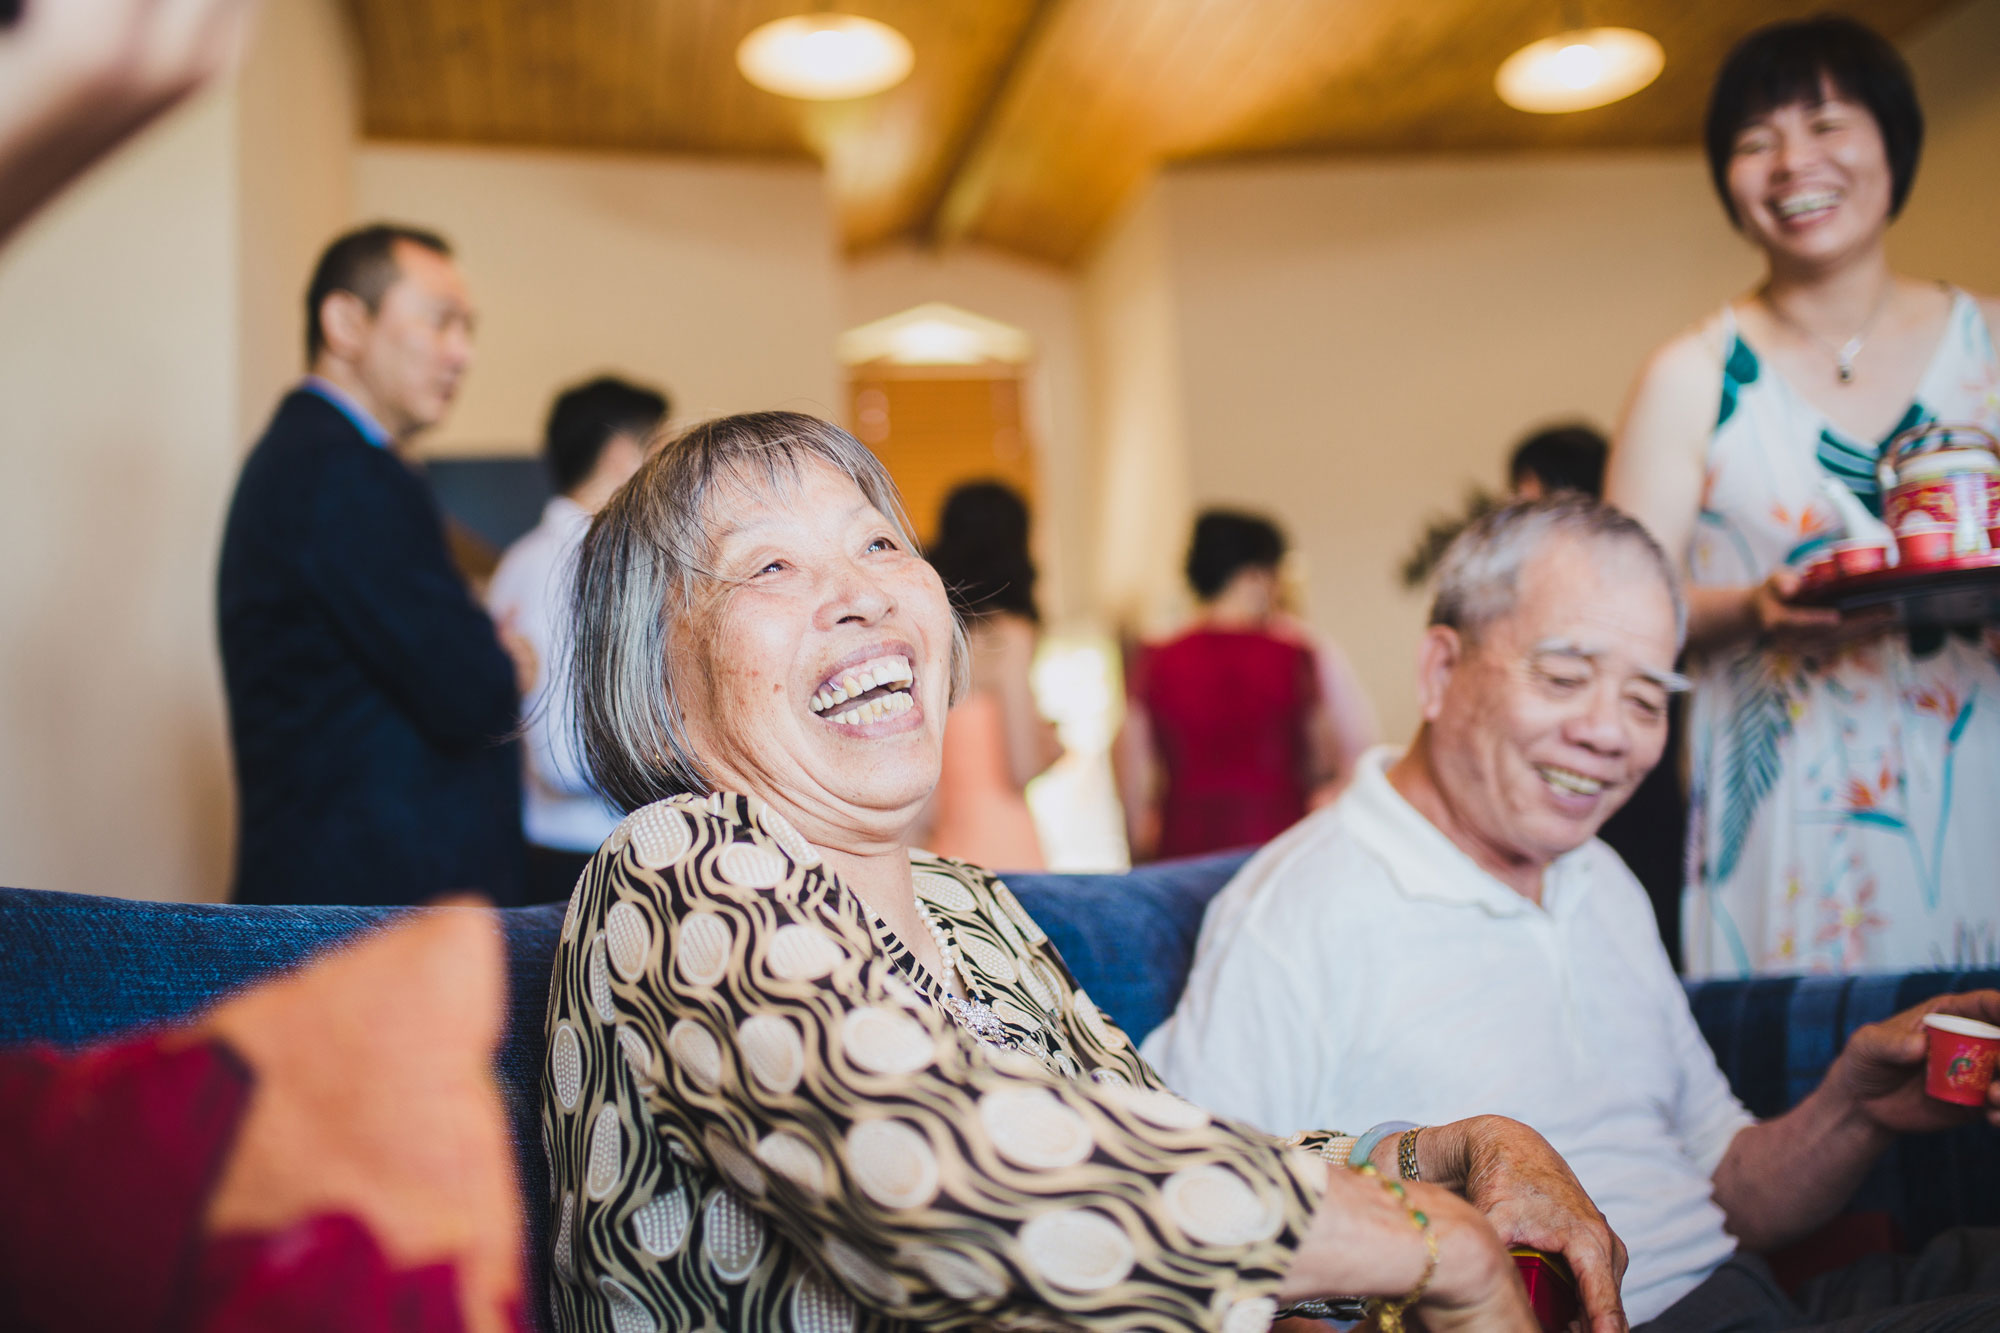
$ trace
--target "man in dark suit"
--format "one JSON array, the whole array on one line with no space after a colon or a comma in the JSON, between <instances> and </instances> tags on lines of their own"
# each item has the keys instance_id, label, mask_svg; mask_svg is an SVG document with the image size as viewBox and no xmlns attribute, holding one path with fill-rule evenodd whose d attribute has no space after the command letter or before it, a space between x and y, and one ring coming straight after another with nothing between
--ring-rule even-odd
<instances>
[{"instance_id":1,"label":"man in dark suit","mask_svg":"<svg viewBox=\"0 0 2000 1333\"><path fill-rule=\"evenodd\" d=\"M412 436L443 419L470 362L473 314L466 288L444 240L413 229L375 225L340 237L322 255L307 295L307 377L282 403L245 465L227 518L219 574L220 633L240 801L236 900L271 903L411 903L451 890L477 890L504 904L520 898L523 859L516 729L521 680L533 667L516 661L450 563L439 511L429 488L401 454Z\"/></svg>"}]
</instances>

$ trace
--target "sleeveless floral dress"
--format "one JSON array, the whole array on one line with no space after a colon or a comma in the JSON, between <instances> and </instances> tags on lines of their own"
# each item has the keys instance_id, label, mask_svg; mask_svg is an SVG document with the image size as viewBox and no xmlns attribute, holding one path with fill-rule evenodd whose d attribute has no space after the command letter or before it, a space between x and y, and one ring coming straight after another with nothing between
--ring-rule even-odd
<instances>
[{"instance_id":1,"label":"sleeveless floral dress","mask_svg":"<svg viewBox=\"0 0 2000 1333\"><path fill-rule=\"evenodd\" d=\"M1964 630L1895 631L1812 658L1751 646L1699 663L1691 714L1692 785L1684 932L1689 976L1722 977L1769 973L1882 971L2000 964L2000 664L1993 634ZM1957 291L1944 334L1905 416L1883 442L1856 441L1839 432L1755 353L1726 307L1716 327L1726 359L1717 425L1708 450L1702 504L1688 560L1692 583L1713 586L1752 585L1844 534L1822 479L1835 478L1879 516L1882 503L1874 466L1886 439L1927 420L1972 423L2000 434L2000 365L1977 303Z\"/></svg>"}]
</instances>

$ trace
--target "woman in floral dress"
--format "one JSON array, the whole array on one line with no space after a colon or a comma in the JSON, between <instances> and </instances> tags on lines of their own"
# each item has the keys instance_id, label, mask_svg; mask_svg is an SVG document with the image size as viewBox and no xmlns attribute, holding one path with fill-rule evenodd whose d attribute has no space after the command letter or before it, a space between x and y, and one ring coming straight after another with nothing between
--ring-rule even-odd
<instances>
[{"instance_id":1,"label":"woman in floral dress","mask_svg":"<svg viewBox=\"0 0 2000 1333\"><path fill-rule=\"evenodd\" d=\"M1845 534L1842 509L1882 513L1876 465L1884 445L1906 429L1934 420L2000 430L2000 376L1990 332L2000 304L1890 271L1884 234L1909 193L1921 147L1922 119L1906 66L1881 37L1850 20L1828 17L1770 27L1749 36L1724 63L1711 98L1706 139L1711 171L1729 217L1766 258L1765 282L1655 353L1641 377L1614 450L1606 497L1645 521L1667 549L1685 553L1695 668L1685 939L1687 970L1694 977L1987 965L2000 961L2000 657L1990 628L1903 630L1881 616L1849 618L1794 602L1802 562Z\"/></svg>"}]
</instances>

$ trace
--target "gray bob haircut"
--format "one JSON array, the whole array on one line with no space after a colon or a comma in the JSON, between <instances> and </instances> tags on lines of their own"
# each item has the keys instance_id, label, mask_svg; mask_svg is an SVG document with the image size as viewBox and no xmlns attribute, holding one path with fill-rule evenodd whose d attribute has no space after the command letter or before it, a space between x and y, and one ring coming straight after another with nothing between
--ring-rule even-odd
<instances>
[{"instance_id":1,"label":"gray bob haircut","mask_svg":"<svg viewBox=\"0 0 2000 1333\"><path fill-rule=\"evenodd\" d=\"M577 556L570 672L579 747L599 791L628 811L684 792L704 795L714 789L701 757L691 749L673 666L673 644L703 601L702 593L725 582L712 568L711 523L727 506L731 491L785 490L813 465L828 465L855 484L912 552L919 550L893 483L875 455L847 432L821 419L794 412L759 412L701 423L666 441L594 519ZM951 652L951 698L955 701L967 687L968 650L955 616Z\"/></svg>"},{"instance_id":2,"label":"gray bob haircut","mask_svg":"<svg viewBox=\"0 0 2000 1333\"><path fill-rule=\"evenodd\" d=\"M1643 556L1668 591L1674 608L1677 646L1685 641L1687 610L1680 582L1672 562L1642 525L1622 511L1580 492L1563 491L1546 498L1508 504L1478 517L1453 541L1439 562L1429 624L1449 627L1474 641L1487 626L1514 610L1521 572L1535 555L1551 540L1566 539L1586 545L1620 544Z\"/></svg>"}]
</instances>

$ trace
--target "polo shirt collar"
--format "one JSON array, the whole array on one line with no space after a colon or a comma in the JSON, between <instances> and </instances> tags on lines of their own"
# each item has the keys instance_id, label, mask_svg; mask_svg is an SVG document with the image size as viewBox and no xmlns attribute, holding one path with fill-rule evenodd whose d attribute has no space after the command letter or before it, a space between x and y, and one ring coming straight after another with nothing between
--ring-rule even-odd
<instances>
[{"instance_id":1,"label":"polo shirt collar","mask_svg":"<svg viewBox=\"0 0 2000 1333\"><path fill-rule=\"evenodd\" d=\"M396 441L389 431L353 397L327 379L316 375L308 375L301 383L301 388L318 396L340 411L372 446L392 450Z\"/></svg>"},{"instance_id":2,"label":"polo shirt collar","mask_svg":"<svg viewBox=\"0 0 2000 1333\"><path fill-rule=\"evenodd\" d=\"M558 531L566 531L571 528L589 525L592 514L566 495L556 494L547 501L542 512L541 522Z\"/></svg>"},{"instance_id":3,"label":"polo shirt collar","mask_svg":"<svg viewBox=\"0 0 2000 1333\"><path fill-rule=\"evenodd\" d=\"M1354 779L1337 804L1350 834L1383 864L1397 888L1406 898L1477 907L1495 916L1512 917L1545 910L1552 914L1568 906L1582 887L1584 847L1556 859L1545 871L1541 908L1482 868L1396 790L1387 777L1387 769L1402 756L1399 749L1385 745L1373 747L1359 758Z\"/></svg>"}]
</instances>

